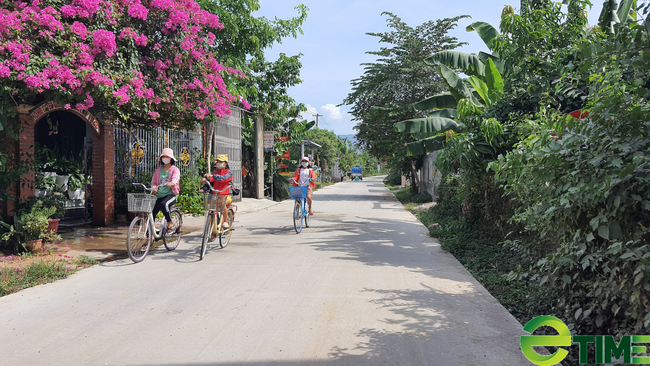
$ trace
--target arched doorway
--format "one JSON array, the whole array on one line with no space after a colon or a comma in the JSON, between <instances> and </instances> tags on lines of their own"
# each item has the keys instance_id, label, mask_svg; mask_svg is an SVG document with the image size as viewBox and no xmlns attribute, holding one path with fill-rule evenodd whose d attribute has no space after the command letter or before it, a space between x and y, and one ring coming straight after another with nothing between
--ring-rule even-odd
<instances>
[{"instance_id":1,"label":"arched doorway","mask_svg":"<svg viewBox=\"0 0 650 366\"><path fill-rule=\"evenodd\" d=\"M36 187L35 196L46 194L45 199L64 206L64 214L62 223L73 224L89 223L92 215L89 193L92 180L92 129L85 119L72 112L63 109L59 109L50 112L40 118L34 126L34 156L36 164L35 175ZM49 192L42 190L49 188Z\"/></svg>"}]
</instances>

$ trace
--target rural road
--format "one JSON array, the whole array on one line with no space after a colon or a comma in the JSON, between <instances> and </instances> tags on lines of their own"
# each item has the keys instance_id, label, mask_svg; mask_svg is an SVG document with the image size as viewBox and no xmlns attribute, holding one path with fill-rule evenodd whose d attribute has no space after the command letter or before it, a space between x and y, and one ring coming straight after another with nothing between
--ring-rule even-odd
<instances>
[{"instance_id":1,"label":"rural road","mask_svg":"<svg viewBox=\"0 0 650 366\"><path fill-rule=\"evenodd\" d=\"M448 253L444 252L422 224L399 203L378 178L368 178L360 182L342 182L315 192L313 225L296 235L291 219L292 201L286 201L263 210L236 217L236 229L226 249L210 248L204 260L199 261L200 233L187 234L175 252L157 250L137 265L127 259L102 263L58 282L34 287L0 298L0 365L84 365L145 365L150 366L211 365L530 365L519 350L519 336L525 334L520 324Z\"/></svg>"}]
</instances>

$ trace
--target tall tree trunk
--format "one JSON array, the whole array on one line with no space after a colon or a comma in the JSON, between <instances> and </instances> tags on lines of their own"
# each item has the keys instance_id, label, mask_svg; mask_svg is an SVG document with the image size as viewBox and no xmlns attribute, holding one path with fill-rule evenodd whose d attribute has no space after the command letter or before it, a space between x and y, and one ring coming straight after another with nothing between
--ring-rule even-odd
<instances>
[{"instance_id":1,"label":"tall tree trunk","mask_svg":"<svg viewBox=\"0 0 650 366\"><path fill-rule=\"evenodd\" d=\"M411 166L411 177L412 175L411 182L411 190L413 194L417 194L418 192L418 187L419 181L417 171L415 167L415 165L412 161Z\"/></svg>"}]
</instances>

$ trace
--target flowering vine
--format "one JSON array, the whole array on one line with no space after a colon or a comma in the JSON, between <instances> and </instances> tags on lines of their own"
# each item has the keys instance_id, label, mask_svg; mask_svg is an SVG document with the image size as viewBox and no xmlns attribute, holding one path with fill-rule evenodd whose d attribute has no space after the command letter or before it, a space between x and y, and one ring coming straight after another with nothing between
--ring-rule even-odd
<instances>
[{"instance_id":1,"label":"flowering vine","mask_svg":"<svg viewBox=\"0 0 650 366\"><path fill-rule=\"evenodd\" d=\"M57 100L67 108L84 109L93 108L112 113L120 118L160 125L167 124L183 125L189 128L195 127L198 119L221 117L230 113L230 105L234 103L249 106L240 96L231 95L226 86L227 79L245 77L240 71L222 65L215 51L215 33L224 28L217 16L201 9L194 0L73 0L63 5L58 1L50 0L13 1L0 0L0 85L5 97L8 93L16 101L40 94Z\"/></svg>"}]
</instances>

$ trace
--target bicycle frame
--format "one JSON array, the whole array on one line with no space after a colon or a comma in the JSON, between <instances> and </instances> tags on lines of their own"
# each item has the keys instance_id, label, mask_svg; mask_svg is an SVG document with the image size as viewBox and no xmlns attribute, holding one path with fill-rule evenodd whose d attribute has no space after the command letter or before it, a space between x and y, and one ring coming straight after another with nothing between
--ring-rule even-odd
<instances>
[{"instance_id":1,"label":"bicycle frame","mask_svg":"<svg viewBox=\"0 0 650 366\"><path fill-rule=\"evenodd\" d=\"M139 216L144 217L146 214L145 220L147 221L147 225L152 234L153 238L156 240L160 240L162 237L162 232L163 232L162 228L166 226L167 222L165 217L163 216L160 228L158 229L155 228L155 219L152 213L138 213ZM149 194L153 196L153 188L147 188L144 184L138 183L133 183L134 186L140 186L150 193Z\"/></svg>"}]
</instances>

